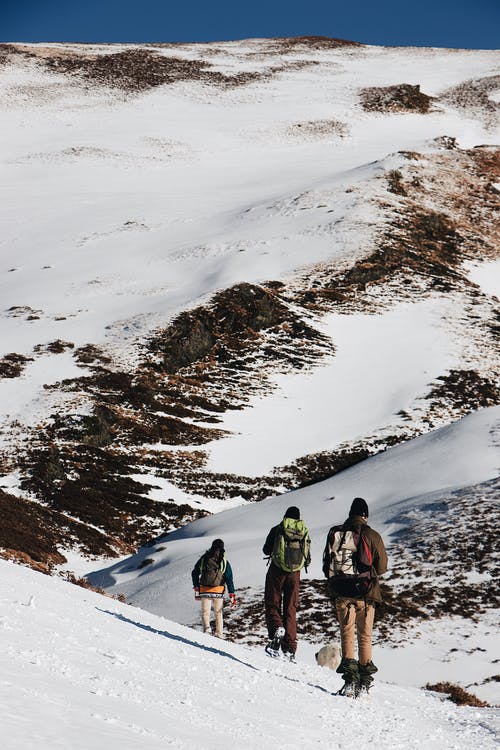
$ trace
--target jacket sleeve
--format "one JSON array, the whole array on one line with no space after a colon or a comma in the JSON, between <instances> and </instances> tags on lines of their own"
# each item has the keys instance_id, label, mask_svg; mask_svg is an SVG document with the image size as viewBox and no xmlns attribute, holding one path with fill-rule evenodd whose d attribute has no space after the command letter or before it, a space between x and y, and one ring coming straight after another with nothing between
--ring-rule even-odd
<instances>
[{"instance_id":1,"label":"jacket sleeve","mask_svg":"<svg viewBox=\"0 0 500 750\"><path fill-rule=\"evenodd\" d=\"M198 588L199 586L200 572L202 557L200 557L191 573L193 586L194 588Z\"/></svg>"},{"instance_id":2,"label":"jacket sleeve","mask_svg":"<svg viewBox=\"0 0 500 750\"><path fill-rule=\"evenodd\" d=\"M388 565L388 560L386 551L384 543L381 536L378 534L377 545L376 543L373 565L378 576L383 575L387 571Z\"/></svg>"},{"instance_id":3,"label":"jacket sleeve","mask_svg":"<svg viewBox=\"0 0 500 750\"><path fill-rule=\"evenodd\" d=\"M235 591L232 569L228 560L226 563L226 568L224 574L224 581L227 587L229 593L234 593Z\"/></svg>"},{"instance_id":4,"label":"jacket sleeve","mask_svg":"<svg viewBox=\"0 0 500 750\"><path fill-rule=\"evenodd\" d=\"M330 567L330 538L332 531L331 529L327 536L325 547L323 552L322 565L322 570L325 577L329 579Z\"/></svg>"},{"instance_id":5,"label":"jacket sleeve","mask_svg":"<svg viewBox=\"0 0 500 750\"><path fill-rule=\"evenodd\" d=\"M271 555L273 550L276 533L278 526L274 526L270 531L266 539L265 543L263 547L263 551L264 555L269 556Z\"/></svg>"}]
</instances>

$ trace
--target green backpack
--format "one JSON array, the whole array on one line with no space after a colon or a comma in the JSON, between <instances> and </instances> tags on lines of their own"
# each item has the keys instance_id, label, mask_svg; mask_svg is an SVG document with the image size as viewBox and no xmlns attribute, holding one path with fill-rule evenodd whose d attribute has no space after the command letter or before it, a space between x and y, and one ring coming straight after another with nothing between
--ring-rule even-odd
<instances>
[{"instance_id":1,"label":"green backpack","mask_svg":"<svg viewBox=\"0 0 500 750\"><path fill-rule=\"evenodd\" d=\"M310 559L310 540L307 528L302 520L285 517L280 525L276 534L271 558L274 563L283 570L287 572L295 572L307 567Z\"/></svg>"}]
</instances>

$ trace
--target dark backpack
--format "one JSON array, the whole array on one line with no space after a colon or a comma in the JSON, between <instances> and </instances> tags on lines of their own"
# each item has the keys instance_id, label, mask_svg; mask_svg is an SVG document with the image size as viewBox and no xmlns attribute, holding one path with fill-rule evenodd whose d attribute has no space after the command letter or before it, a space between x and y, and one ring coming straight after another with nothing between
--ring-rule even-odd
<instances>
[{"instance_id":1,"label":"dark backpack","mask_svg":"<svg viewBox=\"0 0 500 750\"><path fill-rule=\"evenodd\" d=\"M373 555L364 533L363 526L352 526L346 524L342 526L332 527L329 532L323 558L323 571L328 580L327 588L328 594L332 597L364 598L368 594L374 577L373 566Z\"/></svg>"},{"instance_id":2,"label":"dark backpack","mask_svg":"<svg viewBox=\"0 0 500 750\"><path fill-rule=\"evenodd\" d=\"M307 569L310 559L310 541L307 528L302 520L285 517L279 526L276 533L271 558L276 565L286 572L295 572L301 570L303 566Z\"/></svg>"},{"instance_id":3,"label":"dark backpack","mask_svg":"<svg viewBox=\"0 0 500 750\"><path fill-rule=\"evenodd\" d=\"M211 588L222 585L224 581L224 576L227 564L225 554L221 555L217 552L211 555L208 551L202 558L200 569L200 585Z\"/></svg>"}]
</instances>

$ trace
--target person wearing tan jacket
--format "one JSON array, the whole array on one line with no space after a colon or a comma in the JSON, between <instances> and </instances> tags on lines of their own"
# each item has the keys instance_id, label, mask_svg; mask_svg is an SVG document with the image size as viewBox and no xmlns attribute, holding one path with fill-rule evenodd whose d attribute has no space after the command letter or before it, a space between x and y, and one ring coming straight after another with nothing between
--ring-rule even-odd
<instances>
[{"instance_id":1,"label":"person wearing tan jacket","mask_svg":"<svg viewBox=\"0 0 500 750\"><path fill-rule=\"evenodd\" d=\"M369 690L373 679L373 674L378 671L372 660L372 646L371 641L376 603L382 601L379 578L387 569L387 556L383 540L379 533L367 525L368 505L364 499L358 497L353 500L347 520L342 525L332 527L328 534L323 559L323 571L328 580L327 591L334 601L341 632L342 661L336 671L343 675L344 683L341 693L355 697ZM355 630L357 635L358 659L355 658Z\"/></svg>"}]
</instances>

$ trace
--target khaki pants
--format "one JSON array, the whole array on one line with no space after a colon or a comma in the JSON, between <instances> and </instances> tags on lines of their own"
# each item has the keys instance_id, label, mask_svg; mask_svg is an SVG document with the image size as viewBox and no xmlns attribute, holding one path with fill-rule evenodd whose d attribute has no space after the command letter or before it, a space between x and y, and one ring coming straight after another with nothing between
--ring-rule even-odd
<instances>
[{"instance_id":1,"label":"khaki pants","mask_svg":"<svg viewBox=\"0 0 500 750\"><path fill-rule=\"evenodd\" d=\"M350 599L343 599L337 598L335 602L337 615L341 631L341 639L342 655L344 659L355 659L355 643L354 632L356 627L358 648L358 661L363 666L372 660L372 652L371 639L375 610L375 606L362 600Z\"/></svg>"},{"instance_id":2,"label":"khaki pants","mask_svg":"<svg viewBox=\"0 0 500 750\"><path fill-rule=\"evenodd\" d=\"M201 597L201 614L204 633L211 633L212 631L210 623L211 605L213 605L215 620L215 635L221 639L223 636L223 598L217 598Z\"/></svg>"}]
</instances>

